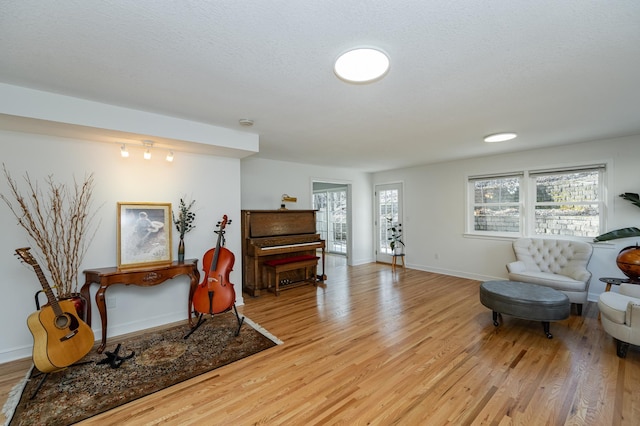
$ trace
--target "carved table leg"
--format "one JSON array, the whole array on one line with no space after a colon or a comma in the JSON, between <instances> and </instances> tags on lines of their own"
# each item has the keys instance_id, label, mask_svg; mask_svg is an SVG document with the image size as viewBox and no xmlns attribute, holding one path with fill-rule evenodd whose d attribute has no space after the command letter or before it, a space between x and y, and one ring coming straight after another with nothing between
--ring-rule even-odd
<instances>
[{"instance_id":1,"label":"carved table leg","mask_svg":"<svg viewBox=\"0 0 640 426\"><path fill-rule=\"evenodd\" d=\"M86 314L85 321L88 326L91 326L92 317L92 313L90 295L90 286L91 282L87 281L81 288L80 293L87 303L86 304Z\"/></svg>"},{"instance_id":2,"label":"carved table leg","mask_svg":"<svg viewBox=\"0 0 640 426\"><path fill-rule=\"evenodd\" d=\"M101 327L102 335L101 344L97 350L98 353L102 353L106 347L107 333L107 313L104 293L106 292L107 286L100 286L96 294L95 298L98 309L100 314L101 320Z\"/></svg>"},{"instance_id":3,"label":"carved table leg","mask_svg":"<svg viewBox=\"0 0 640 426\"><path fill-rule=\"evenodd\" d=\"M199 283L199 272L195 266L192 274L189 274L190 278L190 286L188 302L188 321L191 328L195 328L195 324L193 322L193 298L197 287Z\"/></svg>"}]
</instances>

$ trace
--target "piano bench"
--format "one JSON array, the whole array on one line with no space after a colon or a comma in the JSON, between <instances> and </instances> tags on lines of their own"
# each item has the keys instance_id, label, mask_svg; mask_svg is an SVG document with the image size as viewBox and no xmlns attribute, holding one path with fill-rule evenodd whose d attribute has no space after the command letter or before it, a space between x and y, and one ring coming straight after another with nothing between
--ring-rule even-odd
<instances>
[{"instance_id":1,"label":"piano bench","mask_svg":"<svg viewBox=\"0 0 640 426\"><path fill-rule=\"evenodd\" d=\"M280 291L280 273L290 271L304 269L304 275L305 279L286 287L288 288L309 283L316 284L317 274L317 265L319 257L311 255L303 255L285 258L272 260L264 262L264 267L267 272L267 276L268 284L267 289L274 292L277 297Z\"/></svg>"}]
</instances>

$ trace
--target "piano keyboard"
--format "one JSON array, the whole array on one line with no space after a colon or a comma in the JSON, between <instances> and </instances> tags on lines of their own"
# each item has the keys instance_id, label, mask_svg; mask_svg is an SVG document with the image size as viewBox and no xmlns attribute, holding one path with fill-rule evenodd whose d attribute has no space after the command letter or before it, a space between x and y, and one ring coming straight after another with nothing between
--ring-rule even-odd
<instances>
[{"instance_id":1,"label":"piano keyboard","mask_svg":"<svg viewBox=\"0 0 640 426\"><path fill-rule=\"evenodd\" d=\"M266 247L263 247L260 249L264 251L269 250L280 249L284 248L297 247L301 247L315 245L320 245L321 243L319 240L318 242L302 243L294 244L282 245Z\"/></svg>"}]
</instances>

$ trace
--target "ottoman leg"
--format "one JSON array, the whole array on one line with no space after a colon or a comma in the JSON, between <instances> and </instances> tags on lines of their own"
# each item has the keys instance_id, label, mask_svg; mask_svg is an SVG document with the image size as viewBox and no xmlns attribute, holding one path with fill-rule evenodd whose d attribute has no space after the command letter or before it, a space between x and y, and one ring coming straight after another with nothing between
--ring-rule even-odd
<instances>
[{"instance_id":1,"label":"ottoman leg","mask_svg":"<svg viewBox=\"0 0 640 426\"><path fill-rule=\"evenodd\" d=\"M497 311L492 311L493 323L493 325L497 327L499 325L498 318L499 313L495 312Z\"/></svg>"},{"instance_id":2,"label":"ottoman leg","mask_svg":"<svg viewBox=\"0 0 640 426\"><path fill-rule=\"evenodd\" d=\"M549 339L553 338L553 335L551 334L549 330L550 328L550 323L545 321L542 322L543 328L547 338Z\"/></svg>"},{"instance_id":3,"label":"ottoman leg","mask_svg":"<svg viewBox=\"0 0 640 426\"><path fill-rule=\"evenodd\" d=\"M625 358L630 344L616 339L616 343L617 349L616 347L617 356L620 358Z\"/></svg>"}]
</instances>

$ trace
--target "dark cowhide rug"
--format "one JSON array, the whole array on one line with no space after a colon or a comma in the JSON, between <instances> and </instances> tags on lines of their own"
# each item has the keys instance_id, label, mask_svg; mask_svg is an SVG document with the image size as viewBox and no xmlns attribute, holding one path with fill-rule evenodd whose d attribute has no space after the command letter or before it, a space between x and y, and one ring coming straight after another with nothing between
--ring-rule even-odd
<instances>
[{"instance_id":1,"label":"dark cowhide rug","mask_svg":"<svg viewBox=\"0 0 640 426\"><path fill-rule=\"evenodd\" d=\"M59 372L49 374L34 398L30 400L43 376L35 368L27 380L10 423L11 426L26 425L69 425L214 369L282 343L248 319L243 323L239 336L235 336L238 324L234 313L230 312L206 320L188 339L183 339L190 329L187 324L153 332L119 342L115 338L113 344L109 343L104 351L113 353L120 343L118 355L125 357L133 353L132 357L125 360L115 369L110 363L99 363L109 358L104 354L98 354L94 349L76 365ZM5 408L10 419L13 407ZM20 387L13 399L17 400Z\"/></svg>"}]
</instances>

